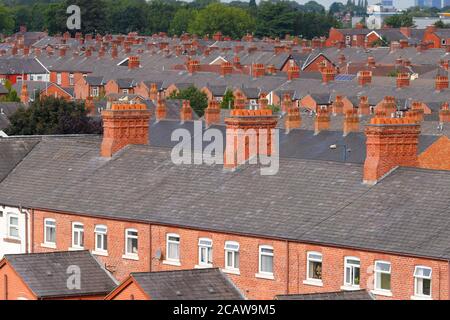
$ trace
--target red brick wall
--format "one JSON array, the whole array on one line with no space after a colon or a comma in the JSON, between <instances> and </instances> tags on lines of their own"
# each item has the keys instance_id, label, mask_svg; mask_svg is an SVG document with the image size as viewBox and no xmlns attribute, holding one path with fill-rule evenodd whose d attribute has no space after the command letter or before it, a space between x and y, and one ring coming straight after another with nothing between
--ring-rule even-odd
<instances>
[{"instance_id":1,"label":"red brick wall","mask_svg":"<svg viewBox=\"0 0 450 320\"><path fill-rule=\"evenodd\" d=\"M146 99L148 99L149 98L149 94L150 88L149 88L142 82L140 82L135 88L135 93L141 96Z\"/></svg>"},{"instance_id":2,"label":"red brick wall","mask_svg":"<svg viewBox=\"0 0 450 320\"><path fill-rule=\"evenodd\" d=\"M318 57L302 71L307 72L319 72L321 63L324 62L325 62L328 67L332 67L335 72L337 72L337 70L333 65L328 59L321 55Z\"/></svg>"},{"instance_id":3,"label":"red brick wall","mask_svg":"<svg viewBox=\"0 0 450 320\"><path fill-rule=\"evenodd\" d=\"M109 295L106 299L107 300L149 300L148 296L144 293L142 289L130 278L129 280L122 284Z\"/></svg>"},{"instance_id":4,"label":"red brick wall","mask_svg":"<svg viewBox=\"0 0 450 320\"><path fill-rule=\"evenodd\" d=\"M415 265L423 265L433 268L432 285L433 299L448 299L448 275L449 271L447 262L391 255L387 254L297 243L229 234L155 225L145 224L51 213L36 211L34 219L34 236L32 240L35 252L51 250L41 246L43 239L43 219L48 216L57 220L57 250L67 250L71 245L71 223L75 221L84 223L85 237L85 248L92 250L94 246L94 224L104 224L108 226L108 257L99 257L110 269L115 268L114 276L123 281L130 272L137 272L188 269L194 268L198 262L198 238L205 237L213 240L213 267L224 268L225 255L224 248L225 241L235 241L240 243L240 275L229 274L230 278L249 299L273 299L276 294L287 294L338 291L343 284L344 267L344 257L349 256L359 257L361 261L361 288L367 288L373 281L368 281L375 260L386 260L392 262L392 273L391 282L393 299L409 299L413 294L413 274ZM308 251L317 251L323 253L323 287L302 284L306 277L306 257ZM259 279L255 276L258 272L260 244L274 247L274 280ZM139 233L139 261L127 260L123 259L124 249L124 236L125 228L136 228ZM163 264L166 253L166 233L177 233L180 237L180 258L181 266ZM154 259L156 250L162 250L163 260Z\"/></svg>"},{"instance_id":5,"label":"red brick wall","mask_svg":"<svg viewBox=\"0 0 450 320\"><path fill-rule=\"evenodd\" d=\"M106 95L111 94L118 94L119 92L119 88L116 82L117 81L111 80L107 82L105 86L105 93Z\"/></svg>"},{"instance_id":6,"label":"red brick wall","mask_svg":"<svg viewBox=\"0 0 450 320\"><path fill-rule=\"evenodd\" d=\"M0 268L0 300L6 300L5 291L5 274L7 277L7 300L17 300L18 298L30 300L36 300L35 296L13 269L7 262Z\"/></svg>"},{"instance_id":7,"label":"red brick wall","mask_svg":"<svg viewBox=\"0 0 450 320\"><path fill-rule=\"evenodd\" d=\"M71 96L64 91L54 85L51 85L51 86L41 92L41 96L50 96L59 98L63 98L67 100L71 100L72 98Z\"/></svg>"},{"instance_id":8,"label":"red brick wall","mask_svg":"<svg viewBox=\"0 0 450 320\"><path fill-rule=\"evenodd\" d=\"M75 82L74 90L74 94L76 99L86 99L90 94L90 87L83 77L79 81Z\"/></svg>"},{"instance_id":9,"label":"red brick wall","mask_svg":"<svg viewBox=\"0 0 450 320\"><path fill-rule=\"evenodd\" d=\"M330 30L328 39L326 41L326 46L329 47L333 46L333 44L336 40L337 42L344 41L345 41L345 36L338 30L334 28L331 28Z\"/></svg>"}]
</instances>

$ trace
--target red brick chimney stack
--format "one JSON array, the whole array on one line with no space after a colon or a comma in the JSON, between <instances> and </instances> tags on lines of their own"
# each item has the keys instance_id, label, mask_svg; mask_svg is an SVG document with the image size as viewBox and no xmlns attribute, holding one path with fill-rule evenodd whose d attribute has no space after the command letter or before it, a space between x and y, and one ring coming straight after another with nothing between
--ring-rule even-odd
<instances>
[{"instance_id":1,"label":"red brick chimney stack","mask_svg":"<svg viewBox=\"0 0 450 320\"><path fill-rule=\"evenodd\" d=\"M154 101L155 103L158 99L158 95L159 89L158 91L157 84L155 83L151 83L149 92L149 96L150 100Z\"/></svg>"},{"instance_id":2,"label":"red brick chimney stack","mask_svg":"<svg viewBox=\"0 0 450 320\"><path fill-rule=\"evenodd\" d=\"M226 61L221 64L221 68L220 75L224 77L225 76L231 74L232 74L233 70L233 64L230 62Z\"/></svg>"},{"instance_id":3,"label":"red brick chimney stack","mask_svg":"<svg viewBox=\"0 0 450 320\"><path fill-rule=\"evenodd\" d=\"M367 154L364 166L364 182L368 184L375 184L392 170L399 166L416 166L418 159L417 153L418 147L418 140L420 132L420 126L414 123L411 119L403 118L373 118L365 131L367 138L366 147L367 145Z\"/></svg>"},{"instance_id":4,"label":"red brick chimney stack","mask_svg":"<svg viewBox=\"0 0 450 320\"><path fill-rule=\"evenodd\" d=\"M367 70L363 70L358 72L358 84L361 86L365 86L371 84L372 80L372 72Z\"/></svg>"},{"instance_id":5,"label":"red brick chimney stack","mask_svg":"<svg viewBox=\"0 0 450 320\"><path fill-rule=\"evenodd\" d=\"M301 126L301 117L299 108L292 103L289 96L288 95L289 100L287 101L291 102L286 106L287 110L287 114L285 117L285 128L287 132L288 132L293 129L302 127Z\"/></svg>"},{"instance_id":6,"label":"red brick chimney stack","mask_svg":"<svg viewBox=\"0 0 450 320\"><path fill-rule=\"evenodd\" d=\"M267 94L264 92L262 92L259 97L258 103L259 105L259 109L262 110L268 109L268 103Z\"/></svg>"},{"instance_id":7,"label":"red brick chimney stack","mask_svg":"<svg viewBox=\"0 0 450 320\"><path fill-rule=\"evenodd\" d=\"M218 101L213 100L208 103L208 106L205 110L205 121L207 126L209 126L213 124L216 124L220 122L220 105Z\"/></svg>"},{"instance_id":8,"label":"red brick chimney stack","mask_svg":"<svg viewBox=\"0 0 450 320\"><path fill-rule=\"evenodd\" d=\"M22 87L20 99L23 104L28 105L29 101L29 97L27 85L28 84L24 83L23 82Z\"/></svg>"},{"instance_id":9,"label":"red brick chimney stack","mask_svg":"<svg viewBox=\"0 0 450 320\"><path fill-rule=\"evenodd\" d=\"M117 59L118 55L118 48L116 43L114 43L112 44L111 55L112 59Z\"/></svg>"},{"instance_id":10,"label":"red brick chimney stack","mask_svg":"<svg viewBox=\"0 0 450 320\"><path fill-rule=\"evenodd\" d=\"M333 115L339 115L344 113L344 107L343 96L338 95L332 105L332 109Z\"/></svg>"},{"instance_id":11,"label":"red brick chimney stack","mask_svg":"<svg viewBox=\"0 0 450 320\"><path fill-rule=\"evenodd\" d=\"M436 91L441 91L445 90L449 88L449 82L448 75L437 75L435 81L435 85Z\"/></svg>"},{"instance_id":12,"label":"red brick chimney stack","mask_svg":"<svg viewBox=\"0 0 450 320\"><path fill-rule=\"evenodd\" d=\"M330 116L328 110L326 109L319 108L316 115L315 122L315 135L319 134L320 132L325 130L329 130L330 126Z\"/></svg>"},{"instance_id":13,"label":"red brick chimney stack","mask_svg":"<svg viewBox=\"0 0 450 320\"><path fill-rule=\"evenodd\" d=\"M188 100L183 100L182 103L182 107L180 110L180 119L182 122L192 120L192 109L190 105L190 101Z\"/></svg>"},{"instance_id":14,"label":"red brick chimney stack","mask_svg":"<svg viewBox=\"0 0 450 320\"><path fill-rule=\"evenodd\" d=\"M335 80L335 70L331 67L326 67L321 70L322 75L322 80L324 84L329 84L327 83L331 82Z\"/></svg>"},{"instance_id":15,"label":"red brick chimney stack","mask_svg":"<svg viewBox=\"0 0 450 320\"><path fill-rule=\"evenodd\" d=\"M355 132L359 131L359 117L356 109L352 109L345 112L345 115L343 129L343 135L346 136L351 132Z\"/></svg>"},{"instance_id":16,"label":"red brick chimney stack","mask_svg":"<svg viewBox=\"0 0 450 320\"><path fill-rule=\"evenodd\" d=\"M397 88L401 89L402 88L409 87L410 85L410 74L408 73L399 73L396 80Z\"/></svg>"},{"instance_id":17,"label":"red brick chimney stack","mask_svg":"<svg viewBox=\"0 0 450 320\"><path fill-rule=\"evenodd\" d=\"M288 112L288 109L292 106L293 102L291 98L290 94L286 93L282 95L281 108L282 112Z\"/></svg>"},{"instance_id":18,"label":"red brick chimney stack","mask_svg":"<svg viewBox=\"0 0 450 320\"><path fill-rule=\"evenodd\" d=\"M234 169L248 160L258 155L272 155L272 139L271 130L275 129L278 121L278 117L273 115L271 109L259 110L247 110L235 109L231 111L231 117L225 119L226 127L226 144L227 148L225 153L224 162L224 167L228 169ZM266 151L259 148L260 140L263 135L267 142ZM239 147L240 138L245 139L245 135L249 137L247 141L242 141ZM242 137L242 130L244 133L244 137Z\"/></svg>"},{"instance_id":19,"label":"red brick chimney stack","mask_svg":"<svg viewBox=\"0 0 450 320\"><path fill-rule=\"evenodd\" d=\"M376 66L376 62L374 57L373 56L369 56L367 62L368 66L372 68L375 68Z\"/></svg>"},{"instance_id":20,"label":"red brick chimney stack","mask_svg":"<svg viewBox=\"0 0 450 320\"><path fill-rule=\"evenodd\" d=\"M61 57L65 57L66 53L66 50L68 50L64 47L60 47L59 50L59 56Z\"/></svg>"},{"instance_id":21,"label":"red brick chimney stack","mask_svg":"<svg viewBox=\"0 0 450 320\"><path fill-rule=\"evenodd\" d=\"M287 71L288 81L293 81L291 80L296 79L300 77L300 69L296 64L289 66Z\"/></svg>"},{"instance_id":22,"label":"red brick chimney stack","mask_svg":"<svg viewBox=\"0 0 450 320\"><path fill-rule=\"evenodd\" d=\"M255 78L263 77L265 74L265 68L264 64L258 63L254 64L252 64L252 76Z\"/></svg>"},{"instance_id":23,"label":"red brick chimney stack","mask_svg":"<svg viewBox=\"0 0 450 320\"><path fill-rule=\"evenodd\" d=\"M238 91L235 95L234 100L234 109L245 109L247 104L246 101L245 97L243 96L241 92Z\"/></svg>"},{"instance_id":24,"label":"red brick chimney stack","mask_svg":"<svg viewBox=\"0 0 450 320\"><path fill-rule=\"evenodd\" d=\"M200 69L200 64L198 60L188 60L187 65L187 69L190 74L193 74L199 71Z\"/></svg>"},{"instance_id":25,"label":"red brick chimney stack","mask_svg":"<svg viewBox=\"0 0 450 320\"><path fill-rule=\"evenodd\" d=\"M450 110L448 102L447 102L443 104L439 113L439 121L442 123L450 123Z\"/></svg>"},{"instance_id":26,"label":"red brick chimney stack","mask_svg":"<svg viewBox=\"0 0 450 320\"><path fill-rule=\"evenodd\" d=\"M365 115L369 115L370 113L370 107L369 103L368 98L367 96L361 96L360 99L358 109L358 113L360 116Z\"/></svg>"},{"instance_id":27,"label":"red brick chimney stack","mask_svg":"<svg viewBox=\"0 0 450 320\"><path fill-rule=\"evenodd\" d=\"M113 103L111 109L103 110L102 114L104 131L103 135L103 139L101 147L101 157L112 157L115 153L128 145L137 144L147 145L149 142L149 121L151 115L145 104L125 104Z\"/></svg>"},{"instance_id":28,"label":"red brick chimney stack","mask_svg":"<svg viewBox=\"0 0 450 320\"><path fill-rule=\"evenodd\" d=\"M156 114L155 116L157 121L165 119L167 115L167 109L165 101L160 95L158 95L157 100L157 105L155 110Z\"/></svg>"},{"instance_id":29,"label":"red brick chimney stack","mask_svg":"<svg viewBox=\"0 0 450 320\"><path fill-rule=\"evenodd\" d=\"M128 62L128 68L131 69L135 69L140 67L140 60L139 56L130 56Z\"/></svg>"}]
</instances>

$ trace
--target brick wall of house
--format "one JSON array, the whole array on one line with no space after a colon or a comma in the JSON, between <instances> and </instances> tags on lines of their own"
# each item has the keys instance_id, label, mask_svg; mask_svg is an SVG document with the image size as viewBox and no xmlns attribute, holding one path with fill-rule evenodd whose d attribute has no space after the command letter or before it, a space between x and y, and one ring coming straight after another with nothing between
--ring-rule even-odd
<instances>
[{"instance_id":1,"label":"brick wall of house","mask_svg":"<svg viewBox=\"0 0 450 320\"><path fill-rule=\"evenodd\" d=\"M414 266L421 265L432 268L432 291L433 299L448 299L448 291L449 271L447 262L392 255L388 254L296 243L279 240L258 238L224 233L203 231L181 228L128 222L35 211L33 245L35 253L52 250L41 246L43 239L43 221L45 217L55 218L57 227L57 237L56 250L68 250L71 245L71 226L73 221L84 223L85 237L85 249L93 250L94 246L94 228L96 224L105 224L108 228L108 257L99 256L109 269L114 271L114 276L122 282L130 272L138 272L187 269L195 268L198 263L198 238L210 238L213 242L213 267L225 268L225 241L237 241L240 245L240 275L229 274L230 278L249 299L272 299L279 294L288 294L339 291L343 284L344 268L344 258L348 256L358 257L361 262L361 288L369 288L373 282L372 275L375 260L385 260L392 263L391 285L393 297L378 296L379 299L410 299L413 294L414 286ZM307 251L316 251L323 254L323 286L316 286L302 283L306 279ZM259 245L273 246L274 252L274 280L258 278L259 266ZM136 228L139 233L139 261L123 259L126 228ZM180 235L180 266L165 264L166 252L166 236L169 232ZM163 256L158 260L156 253L159 249Z\"/></svg>"},{"instance_id":2,"label":"brick wall of house","mask_svg":"<svg viewBox=\"0 0 450 320\"><path fill-rule=\"evenodd\" d=\"M35 300L36 298L32 291L27 287L23 281L9 264L7 262L0 267L0 300L19 300L17 299ZM7 277L6 284L5 283L5 276ZM7 297L5 293L5 292L7 292Z\"/></svg>"},{"instance_id":3,"label":"brick wall of house","mask_svg":"<svg viewBox=\"0 0 450 320\"><path fill-rule=\"evenodd\" d=\"M147 296L143 291L135 282L130 279L130 280L123 284L118 288L113 291L111 295L110 295L105 299L110 300L148 300Z\"/></svg>"},{"instance_id":4,"label":"brick wall of house","mask_svg":"<svg viewBox=\"0 0 450 320\"><path fill-rule=\"evenodd\" d=\"M321 66L324 62L327 67L332 67L335 72L337 72L337 70L333 65L327 58L322 55L320 55L315 59L304 69L301 71L308 72L319 72Z\"/></svg>"},{"instance_id":5,"label":"brick wall of house","mask_svg":"<svg viewBox=\"0 0 450 320\"><path fill-rule=\"evenodd\" d=\"M81 99L83 100L90 96L90 87L89 85L84 78L82 78L76 82L75 83L74 90L74 94L76 99Z\"/></svg>"},{"instance_id":6,"label":"brick wall of house","mask_svg":"<svg viewBox=\"0 0 450 320\"><path fill-rule=\"evenodd\" d=\"M105 93L106 95L111 94L118 94L119 92L119 88L117 82L113 80L111 80L107 82L105 86Z\"/></svg>"},{"instance_id":7,"label":"brick wall of house","mask_svg":"<svg viewBox=\"0 0 450 320\"><path fill-rule=\"evenodd\" d=\"M146 99L149 99L150 93L150 88L143 82L139 82L141 83L138 83L134 90L136 94L140 95L141 96Z\"/></svg>"},{"instance_id":8,"label":"brick wall of house","mask_svg":"<svg viewBox=\"0 0 450 320\"><path fill-rule=\"evenodd\" d=\"M67 100L71 100L72 98L71 96L64 91L62 90L58 87L54 85L52 85L47 88L47 89L42 91L41 94L41 96L47 96L51 97L62 98Z\"/></svg>"}]
</instances>

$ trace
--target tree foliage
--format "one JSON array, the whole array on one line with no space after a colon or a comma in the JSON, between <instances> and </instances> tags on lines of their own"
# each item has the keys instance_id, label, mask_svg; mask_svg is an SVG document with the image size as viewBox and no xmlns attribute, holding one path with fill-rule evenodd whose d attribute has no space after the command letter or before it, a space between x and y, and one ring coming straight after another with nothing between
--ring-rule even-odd
<instances>
[{"instance_id":1,"label":"tree foliage","mask_svg":"<svg viewBox=\"0 0 450 320\"><path fill-rule=\"evenodd\" d=\"M174 99L189 100L192 109L199 117L203 116L204 112L208 105L208 99L206 94L195 87L191 86L187 88L179 91L180 92L174 91L169 97L169 99Z\"/></svg>"},{"instance_id":2,"label":"tree foliage","mask_svg":"<svg viewBox=\"0 0 450 320\"><path fill-rule=\"evenodd\" d=\"M6 95L6 96L0 98L0 101L7 102L20 102L20 98L19 98L17 93L16 90L14 90L10 81L8 80L6 80L4 84L4 86L7 90L8 92Z\"/></svg>"},{"instance_id":3,"label":"tree foliage","mask_svg":"<svg viewBox=\"0 0 450 320\"><path fill-rule=\"evenodd\" d=\"M235 38L240 38L249 32L253 32L255 27L255 22L248 12L242 9L228 6L220 3L213 3L199 11L194 20L189 25L189 32L200 35L204 35L208 34L211 35L219 31L223 34Z\"/></svg>"},{"instance_id":4,"label":"tree foliage","mask_svg":"<svg viewBox=\"0 0 450 320\"><path fill-rule=\"evenodd\" d=\"M11 125L6 130L7 135L40 135L63 134L82 134L101 133L101 124L96 122L87 116L86 110L83 103L68 102L65 100L52 97L46 97L42 99L36 99L28 108L20 107L10 118Z\"/></svg>"},{"instance_id":5,"label":"tree foliage","mask_svg":"<svg viewBox=\"0 0 450 320\"><path fill-rule=\"evenodd\" d=\"M30 31L40 31L47 30L50 35L67 31L66 21L69 16L66 12L66 8L71 4L79 5L81 9L81 33L107 33L124 34L134 31L144 35L148 35L160 32L165 32L175 36L187 31L201 35L212 34L218 31L225 35L234 38L240 38L248 32L254 32L259 36L267 36L302 35L309 37L325 35L331 26L340 26L332 14L327 14L324 7L316 1L309 1L303 5L291 0L262 0L259 4L254 0L235 0L228 3L222 3L218 0L195 0L190 2L174 0L25 0L3 0L4 6L0 0L0 33L9 34L18 30L21 25L26 25Z\"/></svg>"},{"instance_id":6,"label":"tree foliage","mask_svg":"<svg viewBox=\"0 0 450 320\"><path fill-rule=\"evenodd\" d=\"M405 12L406 13L391 16L385 19L385 24L393 28L408 27L412 27L414 24L412 15L409 14Z\"/></svg>"},{"instance_id":7,"label":"tree foliage","mask_svg":"<svg viewBox=\"0 0 450 320\"><path fill-rule=\"evenodd\" d=\"M224 95L223 99L221 103L221 108L226 109L232 109L234 106L234 96L232 90L228 89L227 89Z\"/></svg>"}]
</instances>

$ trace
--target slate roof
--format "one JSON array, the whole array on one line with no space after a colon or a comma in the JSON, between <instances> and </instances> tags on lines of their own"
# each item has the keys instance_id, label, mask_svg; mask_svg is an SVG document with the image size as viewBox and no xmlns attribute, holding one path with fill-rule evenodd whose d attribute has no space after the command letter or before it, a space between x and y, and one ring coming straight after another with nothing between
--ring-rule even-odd
<instances>
[{"instance_id":1,"label":"slate roof","mask_svg":"<svg viewBox=\"0 0 450 320\"><path fill-rule=\"evenodd\" d=\"M306 294L284 295L280 295L276 296L275 300L321 300L319 301L326 300L375 300L374 296L365 290L357 290L355 291L342 291L336 292L318 293Z\"/></svg>"},{"instance_id":2,"label":"slate roof","mask_svg":"<svg viewBox=\"0 0 450 320\"><path fill-rule=\"evenodd\" d=\"M100 141L76 138L72 140L52 138L42 140L0 185L0 203L86 215L91 215L208 230L332 245L443 259L450 259L450 219L448 215L450 204L448 189L450 182L450 172L399 167L376 185L370 186L362 184L363 165L328 161L280 158L278 174L271 176L261 176L258 167L247 165L234 172L227 171L220 165L174 165L170 157L171 149L145 146L128 146L109 159L99 157Z\"/></svg>"},{"instance_id":3,"label":"slate roof","mask_svg":"<svg viewBox=\"0 0 450 320\"><path fill-rule=\"evenodd\" d=\"M0 138L0 181L2 181L9 173L32 149L38 142L38 139L22 139L16 138L12 139L4 138Z\"/></svg>"},{"instance_id":4,"label":"slate roof","mask_svg":"<svg viewBox=\"0 0 450 320\"><path fill-rule=\"evenodd\" d=\"M48 298L95 295L105 295L115 288L116 282L109 272L105 270L91 253L87 251L70 251L46 253L18 254L7 254L4 257L25 283L38 298ZM81 284L80 289L69 289L67 286L68 274L67 270L71 266L75 266L79 267L81 278Z\"/></svg>"},{"instance_id":5,"label":"slate roof","mask_svg":"<svg viewBox=\"0 0 450 320\"><path fill-rule=\"evenodd\" d=\"M47 73L45 69L37 60L33 58L13 57L0 57L0 74L42 74Z\"/></svg>"},{"instance_id":6,"label":"slate roof","mask_svg":"<svg viewBox=\"0 0 450 320\"><path fill-rule=\"evenodd\" d=\"M213 269L204 269L184 270L140 273L130 274L139 285L152 300L243 300L244 298L242 294L228 278L225 274L216 268Z\"/></svg>"}]
</instances>

